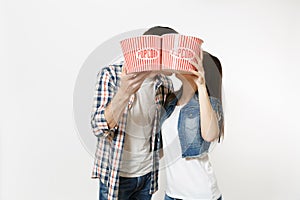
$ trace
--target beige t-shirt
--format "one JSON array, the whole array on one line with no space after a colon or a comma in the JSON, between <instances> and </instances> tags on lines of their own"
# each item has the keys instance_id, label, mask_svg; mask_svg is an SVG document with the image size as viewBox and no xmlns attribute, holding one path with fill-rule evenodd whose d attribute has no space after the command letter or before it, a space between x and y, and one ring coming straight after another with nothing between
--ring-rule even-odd
<instances>
[{"instance_id":1,"label":"beige t-shirt","mask_svg":"<svg viewBox=\"0 0 300 200\"><path fill-rule=\"evenodd\" d=\"M120 176L125 177L136 177L144 175L151 171L152 171L152 155L150 151L150 141L153 125L156 105L155 104L155 95L154 78L147 78L143 83L140 89L136 92L134 101L131 107L128 112L128 116L126 126L126 131L125 140L121 162Z\"/></svg>"}]
</instances>

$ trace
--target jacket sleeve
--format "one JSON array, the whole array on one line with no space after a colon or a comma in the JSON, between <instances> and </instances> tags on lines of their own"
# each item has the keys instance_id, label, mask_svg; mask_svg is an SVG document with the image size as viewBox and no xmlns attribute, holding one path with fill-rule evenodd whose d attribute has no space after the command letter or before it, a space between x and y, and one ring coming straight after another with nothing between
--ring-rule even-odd
<instances>
[{"instance_id":1,"label":"jacket sleeve","mask_svg":"<svg viewBox=\"0 0 300 200\"><path fill-rule=\"evenodd\" d=\"M223 107L221 102L220 99L210 96L209 99L210 97L210 102L214 111L216 112L217 116L219 131L219 142L222 135L223 135L224 127L224 118Z\"/></svg>"},{"instance_id":2,"label":"jacket sleeve","mask_svg":"<svg viewBox=\"0 0 300 200\"><path fill-rule=\"evenodd\" d=\"M98 74L97 77L97 81L94 92L92 109L91 118L91 124L92 130L95 136L101 137L102 136L107 136L111 130L110 130L107 122L105 118L104 113L106 107L113 97L114 96L115 84L113 80L112 70L110 68L106 67L107 68L103 68Z\"/></svg>"}]
</instances>

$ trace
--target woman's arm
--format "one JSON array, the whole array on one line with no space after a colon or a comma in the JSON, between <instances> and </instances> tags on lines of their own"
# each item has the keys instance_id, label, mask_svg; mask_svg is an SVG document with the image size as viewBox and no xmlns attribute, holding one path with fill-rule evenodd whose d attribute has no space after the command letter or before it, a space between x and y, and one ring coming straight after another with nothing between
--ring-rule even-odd
<instances>
[{"instance_id":1,"label":"woman's arm","mask_svg":"<svg viewBox=\"0 0 300 200\"><path fill-rule=\"evenodd\" d=\"M199 57L196 57L197 61L197 63L193 62L192 64L196 67L197 71L192 72L196 77L194 80L197 86L198 91L198 95L200 108L201 134L204 140L210 142L214 140L219 137L219 126L218 121L217 114L214 110L211 104L210 97L209 97L206 85L205 77L205 73L202 62Z\"/></svg>"},{"instance_id":2,"label":"woman's arm","mask_svg":"<svg viewBox=\"0 0 300 200\"><path fill-rule=\"evenodd\" d=\"M200 108L201 134L204 140L210 142L218 138L219 134L219 129L217 115L215 111L213 110L207 90L205 84L200 84L198 87L198 92Z\"/></svg>"},{"instance_id":3,"label":"woman's arm","mask_svg":"<svg viewBox=\"0 0 300 200\"><path fill-rule=\"evenodd\" d=\"M210 142L219 137L219 127L216 113L212 106L211 101L211 97L209 97L206 87L205 81L201 72L197 71L192 71L193 75L181 74L183 75L177 74L176 76L181 80L183 85L182 94L179 100L178 99L177 105L183 105L189 101L194 95L196 90L198 90L198 96L200 108L200 118L201 123L200 125L202 138L206 141Z\"/></svg>"}]
</instances>

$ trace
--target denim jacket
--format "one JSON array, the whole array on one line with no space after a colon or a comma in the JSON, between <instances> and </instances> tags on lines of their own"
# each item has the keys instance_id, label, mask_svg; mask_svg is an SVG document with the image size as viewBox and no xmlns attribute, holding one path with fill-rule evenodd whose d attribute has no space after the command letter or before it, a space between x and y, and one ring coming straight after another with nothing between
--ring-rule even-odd
<instances>
[{"instance_id":1,"label":"denim jacket","mask_svg":"<svg viewBox=\"0 0 300 200\"><path fill-rule=\"evenodd\" d=\"M200 157L203 153L207 153L211 143L204 140L201 135L201 131L200 124L201 124L200 117L200 109L198 97L198 93L197 91L187 104L181 108L179 115L178 124L178 132L181 148L183 158L187 158ZM166 102L167 102L164 107L165 111L162 116L162 123L171 115L175 108L178 100L182 94L182 88L176 95L170 96ZM220 100L214 97L210 96L210 100L213 110L217 113L219 129L221 132L222 128L224 119L222 106ZM220 139L220 131L219 133L219 141Z\"/></svg>"}]
</instances>

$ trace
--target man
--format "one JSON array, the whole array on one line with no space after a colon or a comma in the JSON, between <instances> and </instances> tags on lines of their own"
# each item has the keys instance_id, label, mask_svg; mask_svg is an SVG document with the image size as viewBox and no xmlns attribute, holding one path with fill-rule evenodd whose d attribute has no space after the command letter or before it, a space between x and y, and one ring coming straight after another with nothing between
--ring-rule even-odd
<instances>
[{"instance_id":1,"label":"man","mask_svg":"<svg viewBox=\"0 0 300 200\"><path fill-rule=\"evenodd\" d=\"M173 92L172 82L165 75L148 72L144 72L133 74L126 74L122 71L123 63L106 67L98 74L91 119L92 129L98 140L92 177L100 179L99 199L104 200L121 199L119 200L132 199L151 199L152 194L158 189L158 176L159 150L161 146L160 123L161 109L167 94ZM161 35L169 33L178 33L174 30L167 27L153 27L144 33L144 35Z\"/></svg>"}]
</instances>

